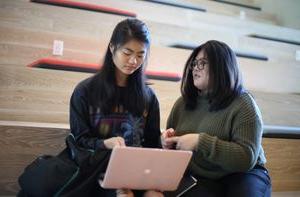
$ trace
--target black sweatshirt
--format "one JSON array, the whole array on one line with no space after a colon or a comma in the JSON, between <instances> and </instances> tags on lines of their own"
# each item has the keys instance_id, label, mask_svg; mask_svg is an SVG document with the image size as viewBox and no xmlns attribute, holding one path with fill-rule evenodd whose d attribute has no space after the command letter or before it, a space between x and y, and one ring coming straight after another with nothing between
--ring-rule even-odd
<instances>
[{"instance_id":1,"label":"black sweatshirt","mask_svg":"<svg viewBox=\"0 0 300 197\"><path fill-rule=\"evenodd\" d=\"M147 85L147 90L150 96L150 101L148 107L143 115L139 117L135 116L122 107L122 97L121 95L120 103L113 112L107 115L104 115L99 107L91 105L88 100L89 83L91 82L91 77L79 83L72 94L70 102L70 125L71 131L75 137L79 145L82 147L95 150L98 149L104 149L103 140L113 137L119 136L125 139L126 146L151 147L155 148L157 147L161 147L160 140L160 120L159 103L153 91ZM119 87L122 95L122 92L126 91L125 88Z\"/></svg>"}]
</instances>

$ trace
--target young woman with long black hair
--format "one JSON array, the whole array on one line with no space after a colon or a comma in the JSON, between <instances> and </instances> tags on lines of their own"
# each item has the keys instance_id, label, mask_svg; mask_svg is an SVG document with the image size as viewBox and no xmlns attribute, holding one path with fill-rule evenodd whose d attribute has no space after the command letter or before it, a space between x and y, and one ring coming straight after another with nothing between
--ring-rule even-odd
<instances>
[{"instance_id":1,"label":"young woman with long black hair","mask_svg":"<svg viewBox=\"0 0 300 197\"><path fill-rule=\"evenodd\" d=\"M137 19L126 19L117 24L114 30L107 49L101 70L93 76L79 83L73 92L70 103L70 123L71 131L75 137L78 144L82 147L95 150L100 149L111 149L117 146L125 146L148 147L156 148L161 147L160 140L160 120L159 103L153 91L146 85L144 72L150 46L150 40L148 28L143 22ZM107 190L100 188L100 196L132 196L138 193L127 190ZM161 192L151 191L146 191L143 196L161 196Z\"/></svg>"}]
</instances>

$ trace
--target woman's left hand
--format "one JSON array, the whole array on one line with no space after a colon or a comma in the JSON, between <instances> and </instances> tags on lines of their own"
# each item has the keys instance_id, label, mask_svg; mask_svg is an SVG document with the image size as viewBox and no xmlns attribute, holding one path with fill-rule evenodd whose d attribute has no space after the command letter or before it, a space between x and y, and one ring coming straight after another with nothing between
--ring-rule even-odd
<instances>
[{"instance_id":1,"label":"woman's left hand","mask_svg":"<svg viewBox=\"0 0 300 197\"><path fill-rule=\"evenodd\" d=\"M172 137L165 139L166 143L175 143L176 145L176 149L181 150L190 150L192 151L196 149L198 142L199 134L187 134L180 136Z\"/></svg>"},{"instance_id":2,"label":"woman's left hand","mask_svg":"<svg viewBox=\"0 0 300 197\"><path fill-rule=\"evenodd\" d=\"M144 197L164 197L163 193L158 191L150 190L149 190L145 192L143 196Z\"/></svg>"}]
</instances>

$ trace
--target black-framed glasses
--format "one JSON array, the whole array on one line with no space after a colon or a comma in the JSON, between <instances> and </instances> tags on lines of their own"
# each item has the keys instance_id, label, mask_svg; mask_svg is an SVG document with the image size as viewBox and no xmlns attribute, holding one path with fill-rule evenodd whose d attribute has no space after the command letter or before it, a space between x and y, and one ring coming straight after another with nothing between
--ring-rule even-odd
<instances>
[{"instance_id":1,"label":"black-framed glasses","mask_svg":"<svg viewBox=\"0 0 300 197\"><path fill-rule=\"evenodd\" d=\"M196 68L198 69L196 70L203 70L206 64L207 66L208 62L201 59L195 59L190 65L190 69L193 70Z\"/></svg>"}]
</instances>

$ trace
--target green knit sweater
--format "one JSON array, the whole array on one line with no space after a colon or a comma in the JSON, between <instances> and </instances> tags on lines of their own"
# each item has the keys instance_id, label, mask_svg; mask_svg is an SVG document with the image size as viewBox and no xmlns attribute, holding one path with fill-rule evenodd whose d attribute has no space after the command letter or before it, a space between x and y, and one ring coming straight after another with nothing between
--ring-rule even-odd
<instances>
[{"instance_id":1,"label":"green knit sweater","mask_svg":"<svg viewBox=\"0 0 300 197\"><path fill-rule=\"evenodd\" d=\"M174 128L177 135L183 135L189 133L199 133L198 145L196 149L193 153L192 161L190 163L189 168L194 175L215 179L220 178L226 175L236 172L245 172L252 168L257 164L263 165L266 161L261 143L263 130L261 114L255 101L249 94L245 92L234 100L227 108L214 112L210 112L208 99L203 96L199 96L196 109L192 110L186 110L184 106L184 102L181 96L174 105L167 122L167 128Z\"/></svg>"}]
</instances>

